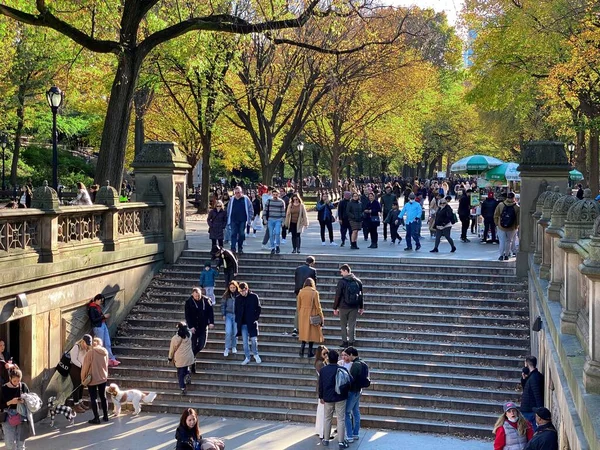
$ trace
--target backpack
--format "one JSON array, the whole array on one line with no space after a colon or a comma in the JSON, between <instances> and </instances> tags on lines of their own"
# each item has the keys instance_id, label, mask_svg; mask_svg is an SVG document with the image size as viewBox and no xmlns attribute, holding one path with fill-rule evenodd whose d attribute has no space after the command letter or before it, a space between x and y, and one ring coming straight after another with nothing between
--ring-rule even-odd
<instances>
[{"instance_id":1,"label":"backpack","mask_svg":"<svg viewBox=\"0 0 600 450\"><path fill-rule=\"evenodd\" d=\"M360 388L367 388L371 385L371 381L369 377L369 367L364 361L360 360L356 362L360 363L360 373L359 377L355 380L357 384Z\"/></svg>"},{"instance_id":2,"label":"backpack","mask_svg":"<svg viewBox=\"0 0 600 450\"><path fill-rule=\"evenodd\" d=\"M347 281L346 286L346 293L347 293L345 302L349 306L360 306L360 299L361 291L360 284L356 280L352 279Z\"/></svg>"},{"instance_id":3,"label":"backpack","mask_svg":"<svg viewBox=\"0 0 600 450\"><path fill-rule=\"evenodd\" d=\"M342 391L346 391L349 389L352 382L352 377L346 369L342 367L338 367L337 370L335 380L336 380L335 385L335 391L338 395L342 395Z\"/></svg>"},{"instance_id":4,"label":"backpack","mask_svg":"<svg viewBox=\"0 0 600 450\"><path fill-rule=\"evenodd\" d=\"M509 228L513 226L516 221L516 214L514 205L505 205L500 216L500 226L504 228Z\"/></svg>"}]
</instances>

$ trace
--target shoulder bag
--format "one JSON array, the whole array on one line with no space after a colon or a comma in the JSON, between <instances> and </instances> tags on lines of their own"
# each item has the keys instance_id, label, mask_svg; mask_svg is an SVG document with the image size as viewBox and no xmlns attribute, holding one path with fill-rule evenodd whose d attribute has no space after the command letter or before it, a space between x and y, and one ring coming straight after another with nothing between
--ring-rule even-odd
<instances>
[{"instance_id":1,"label":"shoulder bag","mask_svg":"<svg viewBox=\"0 0 600 450\"><path fill-rule=\"evenodd\" d=\"M320 315L312 315L312 313L309 317L309 321L311 326L321 326L322 323ZM313 293L312 297L311 306L311 313L313 312L315 308L314 303L315 298L315 294Z\"/></svg>"}]
</instances>

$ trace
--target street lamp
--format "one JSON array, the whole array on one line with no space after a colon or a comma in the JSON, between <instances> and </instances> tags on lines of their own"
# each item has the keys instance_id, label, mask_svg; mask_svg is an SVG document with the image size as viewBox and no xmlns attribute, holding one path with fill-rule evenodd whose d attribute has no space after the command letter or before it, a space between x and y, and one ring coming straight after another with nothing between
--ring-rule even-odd
<instances>
[{"instance_id":1,"label":"street lamp","mask_svg":"<svg viewBox=\"0 0 600 450\"><path fill-rule=\"evenodd\" d=\"M573 158L575 150L575 145L572 141L567 144L567 147L569 155L569 162L572 166L573 160Z\"/></svg>"},{"instance_id":2,"label":"street lamp","mask_svg":"<svg viewBox=\"0 0 600 450\"><path fill-rule=\"evenodd\" d=\"M5 151L7 144L7 138L6 134L3 134L0 139L0 145L2 148L2 188L3 192L6 188L5 179Z\"/></svg>"},{"instance_id":3,"label":"street lamp","mask_svg":"<svg viewBox=\"0 0 600 450\"><path fill-rule=\"evenodd\" d=\"M368 156L369 160L369 175L370 183L372 180L372 163L373 153L371 152L369 152L367 156Z\"/></svg>"},{"instance_id":4,"label":"street lamp","mask_svg":"<svg viewBox=\"0 0 600 450\"><path fill-rule=\"evenodd\" d=\"M52 143L53 145L52 166L53 188L58 192L58 160L57 137L57 132L56 117L58 109L62 103L64 94L58 87L54 86L47 91L46 96L47 100L52 112L53 118Z\"/></svg>"},{"instance_id":5,"label":"street lamp","mask_svg":"<svg viewBox=\"0 0 600 450\"><path fill-rule=\"evenodd\" d=\"M299 182L298 191L301 198L303 197L303 154L304 144L301 140L297 145L297 149L299 153Z\"/></svg>"}]
</instances>

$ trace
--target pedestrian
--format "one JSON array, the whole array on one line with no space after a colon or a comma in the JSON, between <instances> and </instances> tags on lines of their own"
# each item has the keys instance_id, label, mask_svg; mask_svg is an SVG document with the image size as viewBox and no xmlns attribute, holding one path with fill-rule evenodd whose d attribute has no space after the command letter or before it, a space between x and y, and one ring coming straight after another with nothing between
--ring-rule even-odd
<instances>
[{"instance_id":1,"label":"pedestrian","mask_svg":"<svg viewBox=\"0 0 600 450\"><path fill-rule=\"evenodd\" d=\"M332 246L338 245L334 242L333 227L332 225L335 220L333 212L334 206L333 202L329 199L329 195L325 192L322 192L320 201L316 204L317 216L320 226L320 230L321 242L323 246L328 245L325 241L325 229L327 229L329 238L329 244Z\"/></svg>"},{"instance_id":2,"label":"pedestrian","mask_svg":"<svg viewBox=\"0 0 600 450\"><path fill-rule=\"evenodd\" d=\"M340 247L344 247L347 238L347 234L351 233L351 229L349 220L347 212L347 206L350 201L351 197L351 191L345 191L342 200L339 202L337 210L337 216L340 229L341 240Z\"/></svg>"},{"instance_id":3,"label":"pedestrian","mask_svg":"<svg viewBox=\"0 0 600 450\"><path fill-rule=\"evenodd\" d=\"M88 409L83 402L83 395L84 387L82 383L81 373L86 354L92 347L92 335L86 334L75 344L69 353L71 359L71 363L69 371L69 375L74 387L73 396L74 410L78 413L83 413Z\"/></svg>"},{"instance_id":4,"label":"pedestrian","mask_svg":"<svg viewBox=\"0 0 600 450\"><path fill-rule=\"evenodd\" d=\"M327 347L323 345L319 345L316 349L314 366L316 371L317 377L316 389L317 405L317 410L315 424L315 431L318 435L320 439L323 439L324 419L324 405L319 400L319 380L320 372L323 367L328 364L328 351Z\"/></svg>"},{"instance_id":5,"label":"pedestrian","mask_svg":"<svg viewBox=\"0 0 600 450\"><path fill-rule=\"evenodd\" d=\"M535 409L535 420L537 425L537 429L529 442L525 448L525 450L558 450L558 434L556 428L552 423L550 411L544 407Z\"/></svg>"},{"instance_id":6,"label":"pedestrian","mask_svg":"<svg viewBox=\"0 0 600 450\"><path fill-rule=\"evenodd\" d=\"M348 220L350 224L351 232L350 239L351 245L351 249L359 250L357 244L358 232L362 226L362 222L363 210L361 202L359 200L359 195L356 191L352 193L351 199L348 203L346 207L346 212Z\"/></svg>"},{"instance_id":7,"label":"pedestrian","mask_svg":"<svg viewBox=\"0 0 600 450\"><path fill-rule=\"evenodd\" d=\"M256 231L262 231L262 226L260 220L260 214L262 210L262 202L260 196L253 192L251 195L252 205L254 214L252 222L253 233L251 236L255 238L256 236ZM257 230L257 226L259 229Z\"/></svg>"},{"instance_id":8,"label":"pedestrian","mask_svg":"<svg viewBox=\"0 0 600 450\"><path fill-rule=\"evenodd\" d=\"M369 233L371 240L371 245L367 248L378 248L378 228L380 225L380 219L381 207L380 203L376 199L375 193L371 192L368 196L369 202L366 209L365 208L364 213L368 215L369 219L368 233Z\"/></svg>"},{"instance_id":9,"label":"pedestrian","mask_svg":"<svg viewBox=\"0 0 600 450\"><path fill-rule=\"evenodd\" d=\"M263 214L263 220L266 220L269 232L271 255L280 253L281 226L286 214L285 202L279 198L279 192L276 188L272 190L272 198L267 201Z\"/></svg>"},{"instance_id":10,"label":"pedestrian","mask_svg":"<svg viewBox=\"0 0 600 450\"><path fill-rule=\"evenodd\" d=\"M408 251L412 250L412 239L414 239L416 245L415 250L419 250L421 248L420 241L420 235L422 211L422 207L419 202L415 202L415 193L409 193L409 202L403 206L399 216L402 220L406 215L405 225L406 223L406 235L407 247L403 250Z\"/></svg>"},{"instance_id":11,"label":"pedestrian","mask_svg":"<svg viewBox=\"0 0 600 450\"><path fill-rule=\"evenodd\" d=\"M0 410L5 411L7 415L6 419L2 424L5 445L8 450L16 449L20 450L25 448L25 440L29 435L28 424L23 421L24 417L18 411L17 405L24 405L24 400L20 397L24 393L29 393L29 388L22 380L22 371L16 367L12 367L8 373L8 381L2 385L1 391L2 395L0 401Z\"/></svg>"},{"instance_id":12,"label":"pedestrian","mask_svg":"<svg viewBox=\"0 0 600 450\"><path fill-rule=\"evenodd\" d=\"M120 364L120 360L119 362L112 353L110 335L105 321L112 316L108 313L104 313L102 309L105 302L105 297L101 294L97 294L88 305L88 314L93 330L94 337L100 338L109 356L109 366L116 366Z\"/></svg>"},{"instance_id":13,"label":"pedestrian","mask_svg":"<svg viewBox=\"0 0 600 450\"><path fill-rule=\"evenodd\" d=\"M296 268L294 273L295 283L295 288L294 292L297 297L299 293L304 286L305 281L310 277L314 281L316 287L317 277L317 272L314 266L317 260L312 256L308 256L305 261L305 263L301 265ZM294 329L291 335L295 337L298 335L298 310L296 309L294 325Z\"/></svg>"},{"instance_id":14,"label":"pedestrian","mask_svg":"<svg viewBox=\"0 0 600 450\"><path fill-rule=\"evenodd\" d=\"M498 260L508 260L510 256L513 243L519 226L520 208L515 201L515 195L513 192L509 192L506 199L498 204L494 213L494 221L497 227L497 232L500 244L499 247L499 255Z\"/></svg>"},{"instance_id":15,"label":"pedestrian","mask_svg":"<svg viewBox=\"0 0 600 450\"><path fill-rule=\"evenodd\" d=\"M529 370L529 374L523 388L522 396L521 400L520 411L525 418L532 424L534 432L536 430L537 426L535 422L535 417L534 412L535 408L542 407L544 404L544 382L543 375L537 370L537 358L532 355L525 357L525 365Z\"/></svg>"},{"instance_id":16,"label":"pedestrian","mask_svg":"<svg viewBox=\"0 0 600 450\"><path fill-rule=\"evenodd\" d=\"M291 253L300 253L301 245L301 234L304 229L308 227L309 223L306 210L301 198L298 195L294 194L291 199L289 206L286 210L285 225L291 234L292 244L293 249Z\"/></svg>"},{"instance_id":17,"label":"pedestrian","mask_svg":"<svg viewBox=\"0 0 600 450\"><path fill-rule=\"evenodd\" d=\"M204 289L208 298L211 300L211 304L215 305L216 301L214 292L215 284L215 280L218 275L218 271L211 267L211 261L206 261L204 265L204 270L201 272L199 281L200 287Z\"/></svg>"},{"instance_id":18,"label":"pedestrian","mask_svg":"<svg viewBox=\"0 0 600 450\"><path fill-rule=\"evenodd\" d=\"M214 257L217 248L223 247L225 230L227 226L227 214L224 210L223 203L221 200L217 200L214 208L209 213L207 219L207 223L209 227L209 237L212 243L211 253Z\"/></svg>"},{"instance_id":19,"label":"pedestrian","mask_svg":"<svg viewBox=\"0 0 600 450\"><path fill-rule=\"evenodd\" d=\"M221 308L221 312L225 325L225 349L223 354L226 358L230 353L237 354L237 336L236 338L237 328L235 318L235 308L236 300L239 295L239 284L235 281L231 281L228 286L222 297Z\"/></svg>"},{"instance_id":20,"label":"pedestrian","mask_svg":"<svg viewBox=\"0 0 600 450\"><path fill-rule=\"evenodd\" d=\"M396 195L392 191L392 186L388 184L385 188L385 193L382 195L380 200L382 212L382 216L384 219L388 217L389 213L392 211L394 202L396 204L398 200ZM383 240L387 242L387 231L388 225L392 225L388 222L384 221L383 228Z\"/></svg>"},{"instance_id":21,"label":"pedestrian","mask_svg":"<svg viewBox=\"0 0 600 450\"><path fill-rule=\"evenodd\" d=\"M513 402L509 402L504 405L504 412L498 418L494 426L493 433L495 435L494 442L494 450L523 450L526 446L533 436L533 430L530 423L525 419Z\"/></svg>"},{"instance_id":22,"label":"pedestrian","mask_svg":"<svg viewBox=\"0 0 600 450\"><path fill-rule=\"evenodd\" d=\"M255 293L251 292L247 283L243 282L239 284L240 295L236 298L235 309L235 314L237 329L237 337L242 336L245 358L241 365L249 364L252 354L259 365L262 361L258 352L258 333L259 335L258 322L262 310L259 297Z\"/></svg>"},{"instance_id":23,"label":"pedestrian","mask_svg":"<svg viewBox=\"0 0 600 450\"><path fill-rule=\"evenodd\" d=\"M431 193L432 197L429 204L429 217L427 222L430 233L430 237L433 238L436 236L436 231L437 231L435 223L436 214L440 208L439 203L443 196L438 192L434 192L432 188Z\"/></svg>"},{"instance_id":24,"label":"pedestrian","mask_svg":"<svg viewBox=\"0 0 600 450\"><path fill-rule=\"evenodd\" d=\"M390 225L390 229L391 245L395 245L397 240L398 244L401 244L402 238L398 232L401 222L400 214L399 205L397 201L392 204L392 208L389 212L385 217L384 223Z\"/></svg>"},{"instance_id":25,"label":"pedestrian","mask_svg":"<svg viewBox=\"0 0 600 450\"><path fill-rule=\"evenodd\" d=\"M95 337L92 342L92 348L87 352L82 366L81 377L83 381L87 386L90 397L90 403L94 418L87 422L91 424L101 424L98 410L97 399L99 396L103 415L103 422L109 422L107 401L105 393L106 385L108 377L109 355L100 338Z\"/></svg>"},{"instance_id":26,"label":"pedestrian","mask_svg":"<svg viewBox=\"0 0 600 450\"><path fill-rule=\"evenodd\" d=\"M189 367L194 364L194 355L192 345L192 333L185 322L179 322L177 326L177 332L171 339L168 357L169 363L173 363L177 370L178 380L182 396L186 394L186 385L191 383L191 375L189 371Z\"/></svg>"},{"instance_id":27,"label":"pedestrian","mask_svg":"<svg viewBox=\"0 0 600 450\"><path fill-rule=\"evenodd\" d=\"M498 202L494 197L494 193L489 191L487 198L482 202L481 207L481 214L483 218L484 224L484 232L482 242L488 243L492 243L497 242L496 229L496 225L494 221L494 215ZM487 239L489 235L492 239Z\"/></svg>"},{"instance_id":28,"label":"pedestrian","mask_svg":"<svg viewBox=\"0 0 600 450\"><path fill-rule=\"evenodd\" d=\"M281 198L284 202L286 210L286 212L290 204L290 201L293 195L294 195L294 191L291 189L286 192L286 190L282 188L280 192L280 196ZM286 238L288 230L287 226L285 224L285 219L282 224L281 231L281 244L286 244Z\"/></svg>"},{"instance_id":29,"label":"pedestrian","mask_svg":"<svg viewBox=\"0 0 600 450\"><path fill-rule=\"evenodd\" d=\"M340 273L342 277L337 284L333 308L334 315L340 317L342 343L340 347L354 346L356 341L355 329L356 325L357 315L362 315L364 312L363 287L362 282L352 273L349 264L343 264L340 268Z\"/></svg>"},{"instance_id":30,"label":"pedestrian","mask_svg":"<svg viewBox=\"0 0 600 450\"><path fill-rule=\"evenodd\" d=\"M203 295L199 288L193 288L191 295L187 300L185 304L185 317L186 323L192 334L192 351L195 357L206 345L208 329L214 329L214 313L211 301L207 296ZM195 364L195 360L191 366L191 372L196 374Z\"/></svg>"},{"instance_id":31,"label":"pedestrian","mask_svg":"<svg viewBox=\"0 0 600 450\"><path fill-rule=\"evenodd\" d=\"M455 222L454 213L444 197L439 200L439 205L438 210L435 216L435 221L436 237L434 247L430 252L434 253L439 251L438 247L442 236L445 237L448 242L451 246L451 252L455 252L456 250L453 239L451 237L451 232L452 226Z\"/></svg>"},{"instance_id":32,"label":"pedestrian","mask_svg":"<svg viewBox=\"0 0 600 450\"><path fill-rule=\"evenodd\" d=\"M344 350L351 364L349 372L352 377L352 381L348 393L348 398L346 403L345 418L346 441L350 443L359 440L360 426L360 400L362 392L362 387L365 386L363 378L365 373L368 373L368 366L359 357L357 349L353 347L349 347Z\"/></svg>"},{"instance_id":33,"label":"pedestrian","mask_svg":"<svg viewBox=\"0 0 600 450\"><path fill-rule=\"evenodd\" d=\"M238 272L238 261L234 253L226 249L222 248L217 248L215 255L217 259L217 270L221 271L221 267L223 267L224 278L225 280L225 285L228 286L231 281L237 276Z\"/></svg>"},{"instance_id":34,"label":"pedestrian","mask_svg":"<svg viewBox=\"0 0 600 450\"><path fill-rule=\"evenodd\" d=\"M328 351L328 364L321 369L319 377L319 397L320 401L324 406L324 425L322 446L328 446L331 433L332 420L334 411L337 419L337 426L338 446L340 449L350 447L345 440L345 411L348 394L349 385L341 386L336 390L336 382L338 371L344 371L347 373L346 369L338 366L338 362L339 354L334 350Z\"/></svg>"},{"instance_id":35,"label":"pedestrian","mask_svg":"<svg viewBox=\"0 0 600 450\"><path fill-rule=\"evenodd\" d=\"M465 194L462 195L459 200L458 213L459 219L461 222L461 234L460 238L462 242L467 243L471 241L467 237L467 232L469 228L470 220L470 212L471 208L470 203L470 197L472 193L472 189L468 189Z\"/></svg>"},{"instance_id":36,"label":"pedestrian","mask_svg":"<svg viewBox=\"0 0 600 450\"><path fill-rule=\"evenodd\" d=\"M299 338L301 345L299 356L303 358L307 341L309 345L307 357L311 358L314 356L313 347L314 342L319 343L324 341L322 330L324 323L324 317L321 306L319 294L315 286L315 281L311 278L307 278L304 283L303 287L299 292L297 298L297 309ZM319 322L315 321L317 315Z\"/></svg>"},{"instance_id":37,"label":"pedestrian","mask_svg":"<svg viewBox=\"0 0 600 450\"><path fill-rule=\"evenodd\" d=\"M242 254L243 252L243 245L245 238L245 232L246 226L250 225L254 216L252 203L248 197L244 195L240 186L236 186L234 190L234 197L230 199L227 209L227 224L231 230L231 252Z\"/></svg>"}]
</instances>

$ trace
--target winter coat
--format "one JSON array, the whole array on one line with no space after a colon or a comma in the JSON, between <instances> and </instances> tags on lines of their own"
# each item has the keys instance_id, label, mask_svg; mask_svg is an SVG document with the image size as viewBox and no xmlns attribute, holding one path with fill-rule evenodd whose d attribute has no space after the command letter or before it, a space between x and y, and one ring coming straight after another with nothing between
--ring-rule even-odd
<instances>
[{"instance_id":1,"label":"winter coat","mask_svg":"<svg viewBox=\"0 0 600 450\"><path fill-rule=\"evenodd\" d=\"M508 199L500 203L499 203L495 210L494 215L494 221L498 229L505 231L509 231L516 230L519 226L520 212L520 208L512 199ZM512 226L505 228L500 225L500 221L502 214L502 212L506 206L514 206L515 212L515 220Z\"/></svg>"},{"instance_id":2,"label":"winter coat","mask_svg":"<svg viewBox=\"0 0 600 450\"><path fill-rule=\"evenodd\" d=\"M307 264L304 264L295 269L295 294L297 295L304 286L305 279L311 278L315 281L315 285L317 281L317 273L315 269Z\"/></svg>"},{"instance_id":3,"label":"winter coat","mask_svg":"<svg viewBox=\"0 0 600 450\"><path fill-rule=\"evenodd\" d=\"M470 217L470 208L471 210L470 201L470 197L466 194L464 194L460 199L459 201L458 212L459 217Z\"/></svg>"},{"instance_id":4,"label":"winter coat","mask_svg":"<svg viewBox=\"0 0 600 450\"><path fill-rule=\"evenodd\" d=\"M525 448L525 450L558 450L558 435L557 431L552 423L550 423L543 425L539 426L533 437L530 441Z\"/></svg>"},{"instance_id":5,"label":"winter coat","mask_svg":"<svg viewBox=\"0 0 600 450\"><path fill-rule=\"evenodd\" d=\"M180 425L176 430L175 436L176 440L176 445L175 450L196 450L197 445L201 438L197 439L190 429L185 426Z\"/></svg>"},{"instance_id":6,"label":"winter coat","mask_svg":"<svg viewBox=\"0 0 600 450\"><path fill-rule=\"evenodd\" d=\"M176 334L172 337L168 356L169 360L173 360L175 367L180 368L189 366L194 363L195 358L192 347L191 331L187 335L185 339Z\"/></svg>"},{"instance_id":7,"label":"winter coat","mask_svg":"<svg viewBox=\"0 0 600 450\"><path fill-rule=\"evenodd\" d=\"M212 209L209 213L207 219L207 223L209 226L209 238L218 240L220 239L224 239L224 231L226 227L227 223L227 213L221 207L221 210Z\"/></svg>"},{"instance_id":8,"label":"winter coat","mask_svg":"<svg viewBox=\"0 0 600 450\"><path fill-rule=\"evenodd\" d=\"M199 330L204 329L210 324L214 324L214 312L209 298L205 296L201 296L197 302L191 295L185 303L185 320L189 328L195 328Z\"/></svg>"},{"instance_id":9,"label":"winter coat","mask_svg":"<svg viewBox=\"0 0 600 450\"><path fill-rule=\"evenodd\" d=\"M228 271L237 275L238 271L238 263L237 259L233 253L229 250L223 249L221 254L218 258L217 264L217 268L224 267L224 271Z\"/></svg>"},{"instance_id":10,"label":"winter coat","mask_svg":"<svg viewBox=\"0 0 600 450\"><path fill-rule=\"evenodd\" d=\"M341 278L338 282L336 289L335 298L333 308L334 310L339 309L363 309L364 304L363 293L363 286L361 280L351 273L348 275ZM354 306L348 305L347 301L348 297L347 288L346 290L347 283L351 280L357 281L360 287L359 301L358 305Z\"/></svg>"},{"instance_id":11,"label":"winter coat","mask_svg":"<svg viewBox=\"0 0 600 450\"><path fill-rule=\"evenodd\" d=\"M106 320L104 315L102 311L102 308L93 301L88 304L88 314L92 327L97 328L101 327Z\"/></svg>"},{"instance_id":12,"label":"winter coat","mask_svg":"<svg viewBox=\"0 0 600 450\"><path fill-rule=\"evenodd\" d=\"M235 319L237 327L237 335L238 337L242 336L242 325L247 325L248 333L249 337L258 337L258 322L261 312L261 306L259 298L254 292L248 292L247 296L240 295L236 298L235 307Z\"/></svg>"},{"instance_id":13,"label":"winter coat","mask_svg":"<svg viewBox=\"0 0 600 450\"><path fill-rule=\"evenodd\" d=\"M320 343L324 340L321 326L314 326L310 324L310 315L320 315L322 324L325 319L322 310L318 291L310 286L308 286L301 289L297 297L298 329L298 337L299 341Z\"/></svg>"},{"instance_id":14,"label":"winter coat","mask_svg":"<svg viewBox=\"0 0 600 450\"><path fill-rule=\"evenodd\" d=\"M400 224L400 219L401 219L399 215L401 210L397 209L393 209L389 211L389 212L386 216L384 222L394 226L399 226ZM398 220L398 224L394 223Z\"/></svg>"},{"instance_id":15,"label":"winter coat","mask_svg":"<svg viewBox=\"0 0 600 450\"><path fill-rule=\"evenodd\" d=\"M520 410L523 413L528 413L533 412L534 408L542 407L544 404L544 384L543 375L536 369L531 371L524 386L522 396Z\"/></svg>"},{"instance_id":16,"label":"winter coat","mask_svg":"<svg viewBox=\"0 0 600 450\"><path fill-rule=\"evenodd\" d=\"M379 225L379 214L381 211L381 206L380 204L376 199L368 204L366 209L368 209L372 212L368 213L367 212L369 223L369 225L373 225L377 224L378 227Z\"/></svg>"},{"instance_id":17,"label":"winter coat","mask_svg":"<svg viewBox=\"0 0 600 450\"><path fill-rule=\"evenodd\" d=\"M321 200L316 204L316 208L318 212L317 215L318 220L320 223L325 222L334 222L333 208L334 208L333 204L330 200L326 203Z\"/></svg>"},{"instance_id":18,"label":"winter coat","mask_svg":"<svg viewBox=\"0 0 600 450\"><path fill-rule=\"evenodd\" d=\"M304 204L300 204L300 209L297 224L297 230L299 233L302 229L302 227L308 227L309 223L306 210ZM284 223L285 227L289 229L291 222L291 215L292 207L286 208L286 215Z\"/></svg>"},{"instance_id":19,"label":"winter coat","mask_svg":"<svg viewBox=\"0 0 600 450\"><path fill-rule=\"evenodd\" d=\"M358 222L362 221L363 212L364 208L360 202L356 200L350 200L347 205L346 212L349 221Z\"/></svg>"},{"instance_id":20,"label":"winter coat","mask_svg":"<svg viewBox=\"0 0 600 450\"><path fill-rule=\"evenodd\" d=\"M339 402L340 401L347 400L348 396L348 389L341 391L341 395L335 392L336 376L339 365L330 363L322 368L319 374L319 398L323 400L327 403ZM342 367L341 370L345 370Z\"/></svg>"},{"instance_id":21,"label":"winter coat","mask_svg":"<svg viewBox=\"0 0 600 450\"><path fill-rule=\"evenodd\" d=\"M250 225L254 217L254 213L253 209L252 202L246 195L242 195L240 199L243 199L246 213L246 221L248 226ZM227 224L231 223L231 217L233 206L232 207L234 198L230 198L228 202L224 209L226 209L227 213Z\"/></svg>"},{"instance_id":22,"label":"winter coat","mask_svg":"<svg viewBox=\"0 0 600 450\"><path fill-rule=\"evenodd\" d=\"M104 347L96 346L87 352L82 366L81 375L81 379L83 380L90 374L92 375L91 382L87 385L92 386L101 384L106 382L108 378L108 352Z\"/></svg>"},{"instance_id":23,"label":"winter coat","mask_svg":"<svg viewBox=\"0 0 600 450\"><path fill-rule=\"evenodd\" d=\"M392 206L395 201L397 201L397 198L395 194L391 193L386 193L380 198L381 205L384 215L386 215L392 210Z\"/></svg>"},{"instance_id":24,"label":"winter coat","mask_svg":"<svg viewBox=\"0 0 600 450\"><path fill-rule=\"evenodd\" d=\"M230 290L229 293L221 302L221 315L225 317L227 313L235 314L235 306L238 295L237 293L233 294L232 295Z\"/></svg>"},{"instance_id":25,"label":"winter coat","mask_svg":"<svg viewBox=\"0 0 600 450\"><path fill-rule=\"evenodd\" d=\"M214 287L215 285L215 280L218 275L218 271L212 268L208 269L210 270L203 269L200 275L199 284L200 282L200 287Z\"/></svg>"},{"instance_id":26,"label":"winter coat","mask_svg":"<svg viewBox=\"0 0 600 450\"><path fill-rule=\"evenodd\" d=\"M447 203L444 207L438 210L435 216L435 227L442 226L440 227L452 226L453 213L452 208Z\"/></svg>"},{"instance_id":27,"label":"winter coat","mask_svg":"<svg viewBox=\"0 0 600 450\"><path fill-rule=\"evenodd\" d=\"M483 218L489 220L493 220L494 218L494 214L497 206L499 202L493 198L487 198L482 202L481 207L481 214Z\"/></svg>"},{"instance_id":28,"label":"winter coat","mask_svg":"<svg viewBox=\"0 0 600 450\"><path fill-rule=\"evenodd\" d=\"M344 198L338 203L337 216L339 221L344 223L344 224L348 225L349 220L347 212L347 206L350 201L350 200Z\"/></svg>"}]
</instances>

